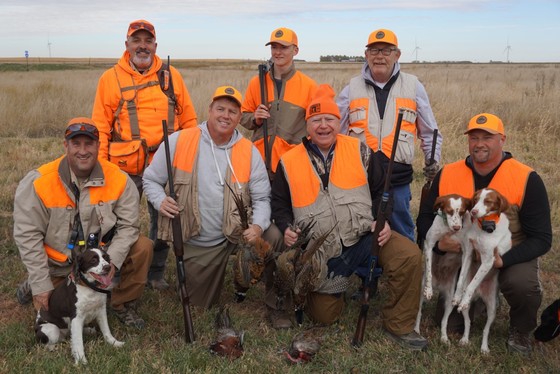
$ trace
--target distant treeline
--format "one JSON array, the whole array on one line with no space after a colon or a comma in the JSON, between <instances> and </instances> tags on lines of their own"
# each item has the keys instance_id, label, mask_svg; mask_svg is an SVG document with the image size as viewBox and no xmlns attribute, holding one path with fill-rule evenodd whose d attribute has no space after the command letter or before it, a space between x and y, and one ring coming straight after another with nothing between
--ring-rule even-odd
<instances>
[{"instance_id":1,"label":"distant treeline","mask_svg":"<svg viewBox=\"0 0 560 374\"><path fill-rule=\"evenodd\" d=\"M320 62L365 62L365 58L362 56L357 56L337 55L328 55L324 56L320 56Z\"/></svg>"}]
</instances>

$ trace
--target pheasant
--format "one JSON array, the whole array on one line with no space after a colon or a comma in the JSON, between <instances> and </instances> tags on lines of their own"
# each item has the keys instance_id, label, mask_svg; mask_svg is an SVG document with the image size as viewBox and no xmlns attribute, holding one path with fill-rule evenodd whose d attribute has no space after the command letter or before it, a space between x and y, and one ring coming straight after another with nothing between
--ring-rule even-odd
<instances>
[{"instance_id":1,"label":"pheasant","mask_svg":"<svg viewBox=\"0 0 560 374\"><path fill-rule=\"evenodd\" d=\"M270 258L271 254L271 248L270 244L260 237L251 243L247 242L241 235L237 248L235 259L233 263L235 297L237 302L241 302L245 299L246 293L250 286L257 283L261 279L266 263ZM229 184L227 186L231 191L238 211L240 216L242 231L248 229L249 225L248 211L241 195L235 193Z\"/></svg>"},{"instance_id":2,"label":"pheasant","mask_svg":"<svg viewBox=\"0 0 560 374\"><path fill-rule=\"evenodd\" d=\"M229 309L221 306L216 316L215 324L217 331L217 339L210 346L210 351L215 354L226 357L232 360L238 358L243 355L243 346L244 332L239 332L234 329L229 314Z\"/></svg>"},{"instance_id":3,"label":"pheasant","mask_svg":"<svg viewBox=\"0 0 560 374\"><path fill-rule=\"evenodd\" d=\"M301 326L303 322L303 311L308 294L317 288L319 281L319 275L321 271L320 263L311 260L313 257L336 226L336 223L329 231L320 236L303 250L301 247L305 241L303 238L299 246L288 250L281 254L277 259L276 286L278 290L280 305L276 306L281 309L283 300L289 291L292 293L295 309L297 323ZM303 237L304 230L310 230L313 225L309 225L303 229L298 238Z\"/></svg>"},{"instance_id":4,"label":"pheasant","mask_svg":"<svg viewBox=\"0 0 560 374\"><path fill-rule=\"evenodd\" d=\"M288 350L283 352L289 362L296 364L300 363L304 364L310 361L316 354L319 350L321 345L322 328L315 327L304 331L297 334L293 339Z\"/></svg>"}]
</instances>

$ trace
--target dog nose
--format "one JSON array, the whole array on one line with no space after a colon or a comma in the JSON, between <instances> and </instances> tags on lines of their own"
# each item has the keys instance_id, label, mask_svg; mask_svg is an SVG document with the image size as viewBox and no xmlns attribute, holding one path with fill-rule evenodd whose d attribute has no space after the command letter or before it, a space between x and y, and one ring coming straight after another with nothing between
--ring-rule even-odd
<instances>
[{"instance_id":1,"label":"dog nose","mask_svg":"<svg viewBox=\"0 0 560 374\"><path fill-rule=\"evenodd\" d=\"M471 212L471 213L473 216L477 216L478 215L478 211L477 209L473 209Z\"/></svg>"},{"instance_id":2,"label":"dog nose","mask_svg":"<svg viewBox=\"0 0 560 374\"><path fill-rule=\"evenodd\" d=\"M461 226L459 225L455 225L451 228L455 231L459 231L461 228Z\"/></svg>"}]
</instances>

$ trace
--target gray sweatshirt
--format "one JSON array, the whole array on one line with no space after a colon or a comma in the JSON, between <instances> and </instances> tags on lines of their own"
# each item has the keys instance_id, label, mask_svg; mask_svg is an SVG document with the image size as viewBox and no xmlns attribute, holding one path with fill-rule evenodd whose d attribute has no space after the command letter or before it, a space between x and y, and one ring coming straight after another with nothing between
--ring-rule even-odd
<instances>
[{"instance_id":1,"label":"gray sweatshirt","mask_svg":"<svg viewBox=\"0 0 560 374\"><path fill-rule=\"evenodd\" d=\"M203 122L198 126L201 130L198 159L196 169L198 173L198 200L201 217L201 230L198 236L190 238L188 244L204 247L214 246L226 240L222 230L224 188L228 188L224 181L228 169L232 168L231 159L231 148L243 137L236 129L227 144L218 146L213 142L208 131L207 123ZM252 223L260 226L264 232L270 225L270 217L271 213L270 202L270 185L264 163L257 149L253 146L251 157L251 172L249 184L253 212ZM158 210L166 195L164 189L168 179L165 155L165 148L162 144L156 152L151 163L145 171L143 177L143 188L149 201ZM173 160L179 132L176 132L169 137L171 159ZM235 169L231 173L235 175Z\"/></svg>"}]
</instances>

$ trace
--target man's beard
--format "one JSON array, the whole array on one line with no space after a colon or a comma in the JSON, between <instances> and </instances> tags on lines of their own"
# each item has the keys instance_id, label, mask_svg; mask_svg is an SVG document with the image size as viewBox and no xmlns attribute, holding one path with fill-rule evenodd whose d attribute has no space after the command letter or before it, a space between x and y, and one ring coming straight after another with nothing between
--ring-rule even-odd
<instances>
[{"instance_id":1,"label":"man's beard","mask_svg":"<svg viewBox=\"0 0 560 374\"><path fill-rule=\"evenodd\" d=\"M152 63L152 54L144 55L140 56L137 54L133 54L132 57L132 63L139 69L146 69L150 67Z\"/></svg>"}]
</instances>

